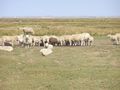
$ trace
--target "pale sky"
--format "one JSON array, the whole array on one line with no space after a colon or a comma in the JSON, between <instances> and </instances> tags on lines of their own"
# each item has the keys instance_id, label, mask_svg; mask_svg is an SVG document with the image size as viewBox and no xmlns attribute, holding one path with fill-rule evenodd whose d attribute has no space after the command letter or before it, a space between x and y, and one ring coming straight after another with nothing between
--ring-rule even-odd
<instances>
[{"instance_id":1,"label":"pale sky","mask_svg":"<svg viewBox=\"0 0 120 90\"><path fill-rule=\"evenodd\" d=\"M27 16L73 16L77 17L84 16L116 16L120 16L120 0L0 0L0 17L15 17L20 16L18 17Z\"/></svg>"}]
</instances>

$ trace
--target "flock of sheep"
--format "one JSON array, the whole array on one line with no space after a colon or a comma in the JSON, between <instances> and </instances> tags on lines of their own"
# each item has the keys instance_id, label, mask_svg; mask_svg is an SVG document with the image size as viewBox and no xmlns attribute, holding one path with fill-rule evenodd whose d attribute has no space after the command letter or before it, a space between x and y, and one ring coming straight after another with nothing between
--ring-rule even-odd
<instances>
[{"instance_id":1,"label":"flock of sheep","mask_svg":"<svg viewBox=\"0 0 120 90\"><path fill-rule=\"evenodd\" d=\"M88 33L75 34L69 35L65 35L59 36L51 35L47 36L49 35L39 36L34 36L34 30L32 28L28 27L22 27L24 28L20 28L18 29L23 31L23 34L14 36L2 36L0 39L0 50L4 50L2 49L6 47L4 46L13 46L11 47L16 46L26 47L39 46L44 46L45 48L39 52L46 52L48 49L51 53L52 52L52 48L49 48L49 46L52 47L49 45L56 46L91 46L93 44L94 40L93 36L92 36ZM114 44L120 44L120 34L118 33L114 35L108 35L108 36L111 40L113 43Z\"/></svg>"},{"instance_id":2,"label":"flock of sheep","mask_svg":"<svg viewBox=\"0 0 120 90\"><path fill-rule=\"evenodd\" d=\"M39 36L33 36L34 32L32 28L24 27L25 28L20 28L20 30L22 29L24 33L20 35L12 36L2 36L0 39L2 45L4 46L8 45L7 46L11 45L9 46L18 46L16 45L24 47L39 46L45 46L45 43L48 43L53 45L54 46L79 46L77 45L81 46L85 46L92 45L94 40L94 38L88 33L75 34L71 35L65 35L59 36L51 35L47 36L49 35Z\"/></svg>"}]
</instances>

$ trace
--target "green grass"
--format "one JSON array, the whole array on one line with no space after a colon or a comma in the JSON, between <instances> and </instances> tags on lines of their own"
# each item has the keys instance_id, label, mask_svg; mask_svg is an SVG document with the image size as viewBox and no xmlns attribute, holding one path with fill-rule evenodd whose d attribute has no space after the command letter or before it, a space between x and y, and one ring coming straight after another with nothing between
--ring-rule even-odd
<instances>
[{"instance_id":1,"label":"green grass","mask_svg":"<svg viewBox=\"0 0 120 90\"><path fill-rule=\"evenodd\" d=\"M96 36L94 45L89 47L78 47L80 46L74 47L75 46L69 47L54 47L53 52L52 54L45 57L41 55L39 51L39 50L44 47L36 47L28 49L26 48L15 47L13 52L0 51L0 90L119 90L120 88L120 45L116 46L111 44L111 42L105 37L97 37Z\"/></svg>"},{"instance_id":2,"label":"green grass","mask_svg":"<svg viewBox=\"0 0 120 90\"><path fill-rule=\"evenodd\" d=\"M92 35L97 36L106 35L110 33L112 34L119 33L120 33L120 18L85 18L69 19L44 19L26 18L0 18L0 36L5 35L14 35L22 33L22 31L20 31L16 28L21 27L25 27L23 26L32 27L34 29L35 33L35 35L57 35L70 34L74 34L78 33L87 32L91 34Z\"/></svg>"}]
</instances>

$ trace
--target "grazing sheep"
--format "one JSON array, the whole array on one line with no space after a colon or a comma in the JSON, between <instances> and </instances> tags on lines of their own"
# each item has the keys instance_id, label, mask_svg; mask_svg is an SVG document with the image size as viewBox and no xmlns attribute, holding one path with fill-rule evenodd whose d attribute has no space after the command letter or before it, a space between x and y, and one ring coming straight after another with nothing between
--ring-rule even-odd
<instances>
[{"instance_id":1,"label":"grazing sheep","mask_svg":"<svg viewBox=\"0 0 120 90\"><path fill-rule=\"evenodd\" d=\"M50 37L46 35L45 36L41 36L41 40L44 47L45 45L45 43L49 43L49 39Z\"/></svg>"},{"instance_id":2,"label":"grazing sheep","mask_svg":"<svg viewBox=\"0 0 120 90\"><path fill-rule=\"evenodd\" d=\"M118 44L120 44L120 33L117 33L115 34L117 38Z\"/></svg>"},{"instance_id":3,"label":"grazing sheep","mask_svg":"<svg viewBox=\"0 0 120 90\"><path fill-rule=\"evenodd\" d=\"M9 51L9 52L13 51L13 47L9 46L0 46L0 50Z\"/></svg>"},{"instance_id":4,"label":"grazing sheep","mask_svg":"<svg viewBox=\"0 0 120 90\"><path fill-rule=\"evenodd\" d=\"M65 45L73 46L72 45L72 36L70 35L63 35L63 37L65 41Z\"/></svg>"},{"instance_id":5,"label":"grazing sheep","mask_svg":"<svg viewBox=\"0 0 120 90\"><path fill-rule=\"evenodd\" d=\"M59 36L58 39L58 43L60 46L64 46L65 45L65 41L63 36Z\"/></svg>"},{"instance_id":6,"label":"grazing sheep","mask_svg":"<svg viewBox=\"0 0 120 90\"><path fill-rule=\"evenodd\" d=\"M3 47L6 42L12 43L11 44L13 47L14 45L14 43L17 42L17 36L2 36L1 39L2 37Z\"/></svg>"},{"instance_id":7,"label":"grazing sheep","mask_svg":"<svg viewBox=\"0 0 120 90\"><path fill-rule=\"evenodd\" d=\"M83 42L81 35L82 34L73 34L72 37L73 44L74 46L81 45L82 40Z\"/></svg>"},{"instance_id":8,"label":"grazing sheep","mask_svg":"<svg viewBox=\"0 0 120 90\"><path fill-rule=\"evenodd\" d=\"M107 37L111 38L110 39L113 43L113 44L117 45L118 43L118 39L116 35L109 35L111 34L107 35Z\"/></svg>"},{"instance_id":9,"label":"grazing sheep","mask_svg":"<svg viewBox=\"0 0 120 90\"><path fill-rule=\"evenodd\" d=\"M91 45L89 46L93 45L94 39L94 37L90 36L88 41L88 45Z\"/></svg>"},{"instance_id":10,"label":"grazing sheep","mask_svg":"<svg viewBox=\"0 0 120 90\"><path fill-rule=\"evenodd\" d=\"M23 30L23 33L26 34L35 34L34 30L32 29L34 28L28 27L24 27L22 28L18 28L19 30Z\"/></svg>"},{"instance_id":11,"label":"grazing sheep","mask_svg":"<svg viewBox=\"0 0 120 90\"><path fill-rule=\"evenodd\" d=\"M4 42L4 46L12 46L12 43L10 42Z\"/></svg>"},{"instance_id":12,"label":"grazing sheep","mask_svg":"<svg viewBox=\"0 0 120 90\"><path fill-rule=\"evenodd\" d=\"M82 33L82 39L84 40L82 44L82 45L87 46L88 46L88 41L90 37L90 34L88 33Z\"/></svg>"},{"instance_id":13,"label":"grazing sheep","mask_svg":"<svg viewBox=\"0 0 120 90\"><path fill-rule=\"evenodd\" d=\"M53 46L58 45L58 41L57 38L51 37L49 39L49 43L53 45Z\"/></svg>"},{"instance_id":14,"label":"grazing sheep","mask_svg":"<svg viewBox=\"0 0 120 90\"><path fill-rule=\"evenodd\" d=\"M41 37L39 36L32 36L33 40L33 46L40 46L41 42Z\"/></svg>"}]
</instances>

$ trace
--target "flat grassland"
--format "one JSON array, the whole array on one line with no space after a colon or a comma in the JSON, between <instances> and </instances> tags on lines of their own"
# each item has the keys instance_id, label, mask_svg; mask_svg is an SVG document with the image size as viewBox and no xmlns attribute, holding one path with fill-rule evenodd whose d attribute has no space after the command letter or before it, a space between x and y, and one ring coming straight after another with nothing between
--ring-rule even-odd
<instances>
[{"instance_id":1,"label":"flat grassland","mask_svg":"<svg viewBox=\"0 0 120 90\"><path fill-rule=\"evenodd\" d=\"M14 35L22 33L22 31L18 30L18 27L25 27L23 26L32 27L34 29L35 33L35 35L56 35L71 34L75 34L83 32L87 32L91 34L92 35L96 36L101 35L106 35L110 33L111 34L120 33L120 18L84 18L68 19L47 19L31 18L1 18L0 21L0 36L5 35Z\"/></svg>"},{"instance_id":2,"label":"flat grassland","mask_svg":"<svg viewBox=\"0 0 120 90\"><path fill-rule=\"evenodd\" d=\"M33 23L28 21L29 22L24 22L24 19L21 21L18 20L20 24L19 24L12 19L14 22L13 27L12 24L13 22L10 23L10 20L6 21L8 19L1 21L0 28L0 34L3 35L14 35L18 33L23 33L16 30L17 25L18 26L32 26L35 30L37 35L52 34L51 30L52 27L55 32L55 35L69 34L82 32L84 31L78 31L82 28L87 28L87 32L91 32L92 35L95 35L95 41L93 46L85 46L87 47L81 46L73 46L69 47L67 46L55 47L53 48L53 52L52 54L45 57L40 54L39 50L44 47L34 47L28 48L14 47L14 49L12 52L0 51L0 90L120 90L120 45L113 45L110 41L105 35L109 33L113 34L117 32L120 32L120 27L118 23L120 23L120 20L118 19L109 22L113 23L111 24L108 23L108 26L101 23L100 25L96 23L97 27L92 26L92 23L88 22L89 20L84 23L85 27L80 26L79 22L74 24L71 21L71 28L69 23L64 22L60 21L58 24L54 25L55 23L48 20L47 22L41 20L42 24L38 21ZM54 26L56 30L56 28L59 26L64 30L60 31L58 27L58 32L62 33L58 33L54 30ZM40 31L36 29L40 26L43 29L39 28L41 30ZM63 23L65 23L66 28L62 27ZM12 30L17 31L15 32L8 32ZM98 25L101 29L97 29ZM71 31L75 29L75 33ZM86 23L91 24L87 26ZM110 20L108 18L106 22ZM49 25L44 27L43 27L44 25ZM69 30L65 29L69 27ZM45 29L49 27L50 25L49 29ZM65 30L66 30L66 32L62 32ZM9 23L10 24L5 24L5 23ZM89 31L89 30L93 30L94 31ZM102 28L102 24L104 28ZM62 24L59 23L62 22ZM44 28L43 32L42 31Z\"/></svg>"},{"instance_id":3,"label":"flat grassland","mask_svg":"<svg viewBox=\"0 0 120 90\"><path fill-rule=\"evenodd\" d=\"M107 38L103 37L96 37L96 38L95 42L93 46L82 47L78 46L74 47L75 46L67 47L68 46L60 47L54 47L53 52L51 55L45 57L41 55L39 51L39 50L44 47L33 47L28 49L26 48L15 47L13 52L12 50L11 54L10 52L0 51L0 90L119 90L120 88L120 45L116 46L117 45L112 45L110 41Z\"/></svg>"}]
</instances>

